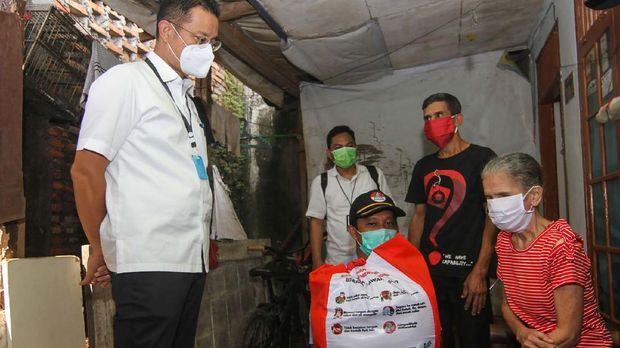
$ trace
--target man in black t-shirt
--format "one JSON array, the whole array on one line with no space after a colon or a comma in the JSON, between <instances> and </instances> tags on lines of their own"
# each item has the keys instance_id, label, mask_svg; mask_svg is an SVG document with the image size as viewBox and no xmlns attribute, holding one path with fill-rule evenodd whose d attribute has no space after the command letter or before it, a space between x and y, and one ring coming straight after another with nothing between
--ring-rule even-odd
<instances>
[{"instance_id":1,"label":"man in black t-shirt","mask_svg":"<svg viewBox=\"0 0 620 348\"><path fill-rule=\"evenodd\" d=\"M491 149L466 142L459 136L458 127L464 122L460 103L456 97L446 93L430 95L423 103L424 119L424 132L427 138L438 147L439 151L423 158L416 163L406 198L407 202L416 204L409 229L409 240L425 255L436 291L442 328L442 348L456 347L455 339L459 340L459 347L490 347L490 335L489 326L492 318L487 282L497 231L485 213L483 188L480 174L485 164L496 155Z\"/></svg>"}]
</instances>

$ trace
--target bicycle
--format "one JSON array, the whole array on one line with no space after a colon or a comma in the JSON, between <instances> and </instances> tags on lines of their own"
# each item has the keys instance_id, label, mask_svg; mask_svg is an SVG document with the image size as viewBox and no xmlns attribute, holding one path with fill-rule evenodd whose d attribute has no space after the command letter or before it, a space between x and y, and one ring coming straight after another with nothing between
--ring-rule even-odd
<instances>
[{"instance_id":1,"label":"bicycle","mask_svg":"<svg viewBox=\"0 0 620 348\"><path fill-rule=\"evenodd\" d=\"M282 251L266 246L262 251L267 255L271 255L273 259L264 265L250 270L250 276L262 278L265 284L268 296L268 302L259 304L248 316L243 334L241 348L286 348L309 347L309 313L310 295L308 289L308 275L311 269L311 265L303 260L303 252L306 247L290 251Z\"/></svg>"}]
</instances>

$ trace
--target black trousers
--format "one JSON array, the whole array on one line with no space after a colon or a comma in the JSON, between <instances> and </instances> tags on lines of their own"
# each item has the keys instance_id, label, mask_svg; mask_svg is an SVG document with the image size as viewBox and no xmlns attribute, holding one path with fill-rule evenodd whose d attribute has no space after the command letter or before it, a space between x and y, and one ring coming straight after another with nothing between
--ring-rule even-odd
<instances>
[{"instance_id":1,"label":"black trousers","mask_svg":"<svg viewBox=\"0 0 620 348\"><path fill-rule=\"evenodd\" d=\"M130 273L112 274L112 292L116 307L116 313L114 319L114 336L115 348L194 348L196 329L200 305L206 279L206 273L146 272L134 272Z\"/></svg>"},{"instance_id":2,"label":"black trousers","mask_svg":"<svg viewBox=\"0 0 620 348\"><path fill-rule=\"evenodd\" d=\"M490 325L492 321L492 314L490 298L490 294L487 295L487 302L481 313L474 316L471 315L471 306L469 310L464 310L465 299L461 298L463 288L464 278L437 276L433 275L432 278L434 285L439 309L439 313L442 329L441 340L442 338L442 348L487 348L491 346L490 339Z\"/></svg>"}]
</instances>

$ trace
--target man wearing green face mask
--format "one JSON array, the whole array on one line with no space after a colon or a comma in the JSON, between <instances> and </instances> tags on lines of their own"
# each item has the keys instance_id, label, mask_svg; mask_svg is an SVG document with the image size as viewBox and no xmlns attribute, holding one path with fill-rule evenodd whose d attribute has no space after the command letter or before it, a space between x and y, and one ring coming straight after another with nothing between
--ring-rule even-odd
<instances>
[{"instance_id":1,"label":"man wearing green face mask","mask_svg":"<svg viewBox=\"0 0 620 348\"><path fill-rule=\"evenodd\" d=\"M357 156L357 148L354 132L347 126L336 126L327 134L327 157L330 169L316 177L311 184L309 205L306 215L310 220L310 241L312 250L313 268L316 269L324 263L334 264L345 263L356 258L355 240L348 234L345 222L353 201L362 193L372 190L381 190L390 196L390 189L381 170L373 166L367 166L356 164ZM326 257L323 261L322 253L323 237L325 229L327 233L326 250Z\"/></svg>"}]
</instances>

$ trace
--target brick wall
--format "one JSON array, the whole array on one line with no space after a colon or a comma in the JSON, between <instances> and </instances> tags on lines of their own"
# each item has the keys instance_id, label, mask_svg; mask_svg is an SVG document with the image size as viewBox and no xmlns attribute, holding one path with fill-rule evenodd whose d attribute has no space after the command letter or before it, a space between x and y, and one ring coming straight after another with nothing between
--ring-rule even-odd
<instances>
[{"instance_id":1,"label":"brick wall","mask_svg":"<svg viewBox=\"0 0 620 348\"><path fill-rule=\"evenodd\" d=\"M77 213L75 204L72 181L70 175L70 170L75 154L79 128L70 124L51 125L47 130L49 150L51 161L52 180L51 184L52 188L51 197L50 238L49 255L70 254L79 255L80 246L86 242Z\"/></svg>"},{"instance_id":2,"label":"brick wall","mask_svg":"<svg viewBox=\"0 0 620 348\"><path fill-rule=\"evenodd\" d=\"M30 105L26 103L24 110L24 184L26 200L26 256L43 256L67 254L79 255L81 245L86 242L76 211L70 172L70 167L73 161L75 153L75 146L79 130L74 123L63 121L55 121L54 115L50 111L49 105Z\"/></svg>"}]
</instances>

